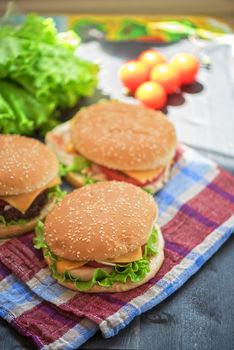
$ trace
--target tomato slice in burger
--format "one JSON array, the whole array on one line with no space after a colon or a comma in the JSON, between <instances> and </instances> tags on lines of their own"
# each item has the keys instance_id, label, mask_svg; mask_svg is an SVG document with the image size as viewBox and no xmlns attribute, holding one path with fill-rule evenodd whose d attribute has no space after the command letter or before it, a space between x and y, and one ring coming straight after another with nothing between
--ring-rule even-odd
<instances>
[{"instance_id":1,"label":"tomato slice in burger","mask_svg":"<svg viewBox=\"0 0 234 350\"><path fill-rule=\"evenodd\" d=\"M100 268L103 267L103 264L99 263L95 261L90 261L85 265L88 266L96 268Z\"/></svg>"},{"instance_id":2,"label":"tomato slice in burger","mask_svg":"<svg viewBox=\"0 0 234 350\"><path fill-rule=\"evenodd\" d=\"M106 175L108 179L112 180L121 181L127 182L133 184L137 186L143 187L152 183L153 183L159 179L162 175L164 171L164 169L161 170L152 180L148 181L146 181L143 183L135 179L128 176L127 176L119 171L113 169L107 168L103 166L100 166L101 171Z\"/></svg>"},{"instance_id":3,"label":"tomato slice in burger","mask_svg":"<svg viewBox=\"0 0 234 350\"><path fill-rule=\"evenodd\" d=\"M106 175L108 179L112 180L121 181L127 182L133 184L137 186L143 186L145 185L135 179L125 176L124 174L117 170L112 169L102 166L100 166L101 171Z\"/></svg>"},{"instance_id":4,"label":"tomato slice in burger","mask_svg":"<svg viewBox=\"0 0 234 350\"><path fill-rule=\"evenodd\" d=\"M175 163L179 160L183 153L183 150L181 146L179 144L176 149L175 156L174 154L173 162Z\"/></svg>"}]
</instances>

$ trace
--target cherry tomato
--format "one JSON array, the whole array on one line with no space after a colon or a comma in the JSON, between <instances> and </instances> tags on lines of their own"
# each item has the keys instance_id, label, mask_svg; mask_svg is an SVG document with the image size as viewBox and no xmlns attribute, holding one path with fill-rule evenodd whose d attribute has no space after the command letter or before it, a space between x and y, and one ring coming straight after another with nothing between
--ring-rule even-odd
<instances>
[{"instance_id":1,"label":"cherry tomato","mask_svg":"<svg viewBox=\"0 0 234 350\"><path fill-rule=\"evenodd\" d=\"M182 53L175 55L171 60L171 65L176 69L177 69L180 75L181 83L182 85L191 84L195 81L196 75L199 69L199 63L198 59L194 56L190 54L186 53Z\"/></svg>"},{"instance_id":2,"label":"cherry tomato","mask_svg":"<svg viewBox=\"0 0 234 350\"><path fill-rule=\"evenodd\" d=\"M130 92L134 93L138 86L144 82L147 81L149 75L147 66L143 63L138 61L130 61L124 64L123 64L121 68L120 67L119 75L120 79L125 87L127 87L130 91Z\"/></svg>"},{"instance_id":3,"label":"cherry tomato","mask_svg":"<svg viewBox=\"0 0 234 350\"><path fill-rule=\"evenodd\" d=\"M171 65L166 63L162 63L164 64L159 64L152 68L150 75L150 79L155 82L159 83L165 90L167 94L170 94L175 92L179 89L180 85L180 79L178 71Z\"/></svg>"},{"instance_id":4,"label":"cherry tomato","mask_svg":"<svg viewBox=\"0 0 234 350\"><path fill-rule=\"evenodd\" d=\"M165 89L159 84L155 82L152 81L141 84L137 89L135 95L138 100L139 100L147 107L155 109L160 109L164 107L166 103L167 99L167 96L165 90Z\"/></svg>"},{"instance_id":5,"label":"cherry tomato","mask_svg":"<svg viewBox=\"0 0 234 350\"><path fill-rule=\"evenodd\" d=\"M149 49L144 51L139 55L138 60L145 63L149 68L150 69L154 66L161 63L166 63L167 61L166 57L163 55L158 51L153 49Z\"/></svg>"}]
</instances>

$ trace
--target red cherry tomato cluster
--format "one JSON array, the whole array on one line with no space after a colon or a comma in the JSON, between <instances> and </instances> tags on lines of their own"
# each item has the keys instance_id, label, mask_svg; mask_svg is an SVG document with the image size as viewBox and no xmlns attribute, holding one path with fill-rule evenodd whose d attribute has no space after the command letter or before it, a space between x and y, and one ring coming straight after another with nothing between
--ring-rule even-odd
<instances>
[{"instance_id":1,"label":"red cherry tomato cluster","mask_svg":"<svg viewBox=\"0 0 234 350\"><path fill-rule=\"evenodd\" d=\"M195 81L197 73L199 69L199 60L194 56L187 53L180 53L172 57L172 59L168 62L165 56L157 50L151 49L142 52L136 60L129 61L122 65L119 72L119 77L123 84L128 90L132 94L147 107L155 109L161 109L166 105L167 99L167 95L179 91L182 85L191 84Z\"/></svg>"}]
</instances>

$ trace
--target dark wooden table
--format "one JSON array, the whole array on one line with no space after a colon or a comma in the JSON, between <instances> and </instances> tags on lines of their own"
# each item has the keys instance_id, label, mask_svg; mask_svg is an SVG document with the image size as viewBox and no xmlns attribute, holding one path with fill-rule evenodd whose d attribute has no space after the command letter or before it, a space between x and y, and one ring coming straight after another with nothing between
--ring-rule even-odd
<instances>
[{"instance_id":1,"label":"dark wooden table","mask_svg":"<svg viewBox=\"0 0 234 350\"><path fill-rule=\"evenodd\" d=\"M83 345L82 349L123 349L136 350L140 349L149 350L234 350L234 344L234 237L232 236L224 245L203 267L198 273L194 276L178 291L161 304L137 318L124 330L111 339L104 339L99 333ZM201 100L210 102L205 105L211 108L214 101L217 108L212 108L212 117L208 126L210 151L205 150L198 144L199 151L213 159L230 171L234 174L234 160L232 155L223 154L214 150L219 142L222 149L221 135L224 141L223 135L228 135L232 124L232 134L234 130L234 110L233 106L234 100L234 88L230 76L230 68L224 58L227 52L225 47L222 56L222 48L211 48L210 54L213 61L222 66L221 70L213 72L209 90L205 83L203 90L199 95ZM33 349L33 345L19 335L4 321L0 319L0 350ZM186 95L187 102L177 108L169 108L169 115L175 122L188 113L200 114L200 104L198 100ZM130 58L140 52L144 47L134 44L121 46L117 48L112 45L103 46L104 50L112 56L112 62L118 54L124 59ZM162 48L167 54L167 50L176 52L185 50L182 43L175 46ZM222 103L223 99L222 95L224 87L228 87L233 93ZM221 137L214 137L213 128L215 124L218 128ZM226 82L222 81L223 86L218 83L226 76ZM116 86L115 82L109 81L109 86ZM222 115L219 113L221 104ZM221 74L222 76L214 76L214 74ZM111 79L112 75L105 75Z\"/></svg>"}]
</instances>

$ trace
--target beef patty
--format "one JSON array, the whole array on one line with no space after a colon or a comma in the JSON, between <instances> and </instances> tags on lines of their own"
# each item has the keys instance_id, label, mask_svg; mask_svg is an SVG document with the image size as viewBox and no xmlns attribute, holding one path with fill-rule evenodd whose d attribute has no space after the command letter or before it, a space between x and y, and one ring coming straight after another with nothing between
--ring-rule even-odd
<instances>
[{"instance_id":1,"label":"beef patty","mask_svg":"<svg viewBox=\"0 0 234 350\"><path fill-rule=\"evenodd\" d=\"M9 208L9 209L4 211L4 207L0 207L0 215L3 216L6 222L14 221L18 221L20 219L30 219L35 217L39 215L42 207L45 205L48 199L48 190L44 190L40 195L38 195L31 205L24 214L22 213L17 209L13 207ZM8 205L7 202L6 205Z\"/></svg>"}]
</instances>

